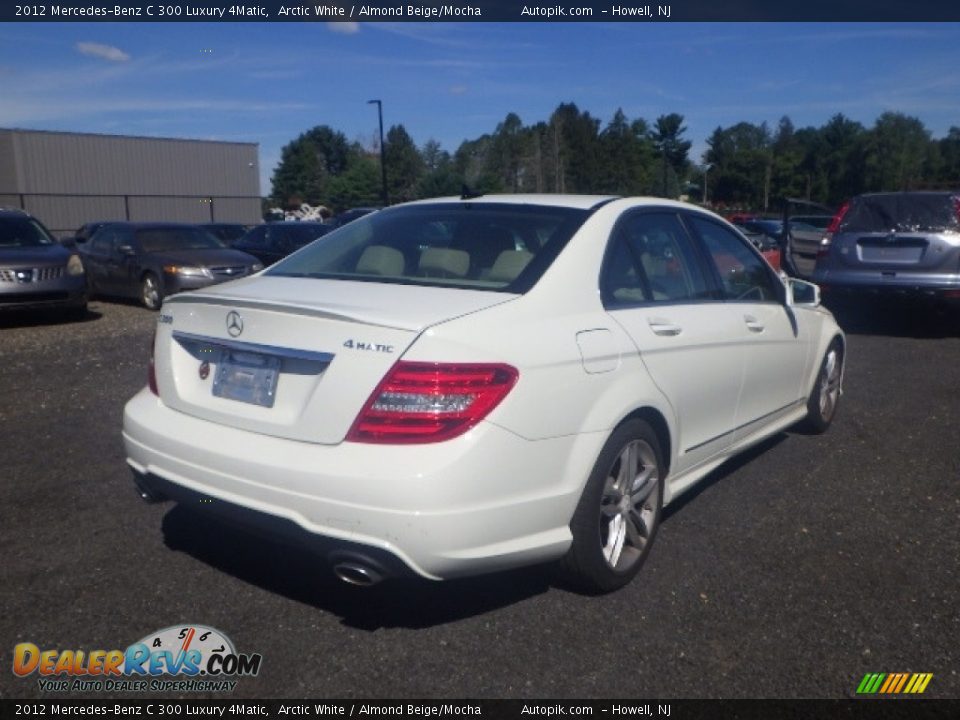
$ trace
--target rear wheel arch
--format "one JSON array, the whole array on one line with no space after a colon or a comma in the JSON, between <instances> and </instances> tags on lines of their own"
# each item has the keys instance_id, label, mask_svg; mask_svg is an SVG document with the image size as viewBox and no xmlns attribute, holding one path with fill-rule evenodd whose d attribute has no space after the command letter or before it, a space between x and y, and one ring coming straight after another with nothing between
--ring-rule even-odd
<instances>
[{"instance_id":1,"label":"rear wheel arch","mask_svg":"<svg viewBox=\"0 0 960 720\"><path fill-rule=\"evenodd\" d=\"M655 433L660 444L660 449L663 456L662 460L664 465L663 470L665 477L669 474L672 456L672 450L671 435L668 423L660 411L650 406L644 406L634 410L620 421L611 433L621 425L635 418L641 419L647 422Z\"/></svg>"}]
</instances>

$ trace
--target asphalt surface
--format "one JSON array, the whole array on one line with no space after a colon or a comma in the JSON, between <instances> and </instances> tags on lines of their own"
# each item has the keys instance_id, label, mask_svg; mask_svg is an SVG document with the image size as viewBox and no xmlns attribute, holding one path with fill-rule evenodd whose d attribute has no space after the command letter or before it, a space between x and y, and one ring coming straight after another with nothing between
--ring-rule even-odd
<instances>
[{"instance_id":1,"label":"asphalt surface","mask_svg":"<svg viewBox=\"0 0 960 720\"><path fill-rule=\"evenodd\" d=\"M14 644L29 641L44 649L122 649L157 629L198 622L225 631L240 652L263 654L261 674L241 680L229 698L264 697L367 698L850 698L867 672L931 672L928 697L960 697L960 315L932 315L896 304L837 313L850 338L845 392L835 424L824 437L785 432L721 469L669 509L648 562L632 586L606 597L584 597L563 587L545 567L443 584L404 581L364 590L343 586L310 556L244 534L176 506L143 504L133 492L120 437L122 404L145 383L147 356L156 315L131 304L94 302L88 320L73 324L35 317L0 320L0 697L64 697L39 691L36 674L21 680L10 672Z\"/></svg>"}]
</instances>

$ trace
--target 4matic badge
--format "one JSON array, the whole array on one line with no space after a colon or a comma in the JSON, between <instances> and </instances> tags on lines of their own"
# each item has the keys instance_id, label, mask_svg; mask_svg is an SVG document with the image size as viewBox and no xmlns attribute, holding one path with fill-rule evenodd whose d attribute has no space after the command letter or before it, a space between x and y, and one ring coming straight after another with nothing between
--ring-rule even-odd
<instances>
[{"instance_id":1,"label":"4matic badge","mask_svg":"<svg viewBox=\"0 0 960 720\"><path fill-rule=\"evenodd\" d=\"M389 353L394 353L394 346L375 343L371 343L362 341L356 341L352 339L348 339L343 343L343 347L351 349Z\"/></svg>"}]
</instances>

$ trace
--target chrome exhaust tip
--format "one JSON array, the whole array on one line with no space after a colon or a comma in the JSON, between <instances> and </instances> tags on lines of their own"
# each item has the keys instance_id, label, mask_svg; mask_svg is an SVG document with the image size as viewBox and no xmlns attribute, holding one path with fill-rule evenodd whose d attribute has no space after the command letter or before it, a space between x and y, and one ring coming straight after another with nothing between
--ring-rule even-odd
<instances>
[{"instance_id":1,"label":"chrome exhaust tip","mask_svg":"<svg viewBox=\"0 0 960 720\"><path fill-rule=\"evenodd\" d=\"M333 572L338 579L348 584L361 587L370 587L379 583L385 578L379 571L367 566L352 562L345 562L334 565Z\"/></svg>"},{"instance_id":2,"label":"chrome exhaust tip","mask_svg":"<svg viewBox=\"0 0 960 720\"><path fill-rule=\"evenodd\" d=\"M165 496L152 489L146 481L139 475L135 473L134 476L135 491L142 500L150 504L159 503L166 500Z\"/></svg>"}]
</instances>

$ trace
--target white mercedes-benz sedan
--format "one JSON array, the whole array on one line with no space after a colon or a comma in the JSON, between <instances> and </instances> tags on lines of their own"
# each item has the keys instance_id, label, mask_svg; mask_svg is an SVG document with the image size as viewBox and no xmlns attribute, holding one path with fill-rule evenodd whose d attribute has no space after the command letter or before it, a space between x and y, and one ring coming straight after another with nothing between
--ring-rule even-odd
<instances>
[{"instance_id":1,"label":"white mercedes-benz sedan","mask_svg":"<svg viewBox=\"0 0 960 720\"><path fill-rule=\"evenodd\" d=\"M823 432L833 419L841 391L846 338L810 283L780 277L732 225L699 207L655 198L530 195L451 198L410 203L365 216L324 237L255 276L166 299L159 316L147 386L125 406L123 438L139 492L147 500L171 499L227 515L249 526L316 550L342 580L363 585L404 574L437 580L556 560L568 578L587 592L609 592L631 581L652 545L663 507L734 454L799 422Z\"/></svg>"}]
</instances>

